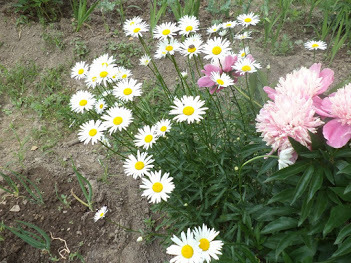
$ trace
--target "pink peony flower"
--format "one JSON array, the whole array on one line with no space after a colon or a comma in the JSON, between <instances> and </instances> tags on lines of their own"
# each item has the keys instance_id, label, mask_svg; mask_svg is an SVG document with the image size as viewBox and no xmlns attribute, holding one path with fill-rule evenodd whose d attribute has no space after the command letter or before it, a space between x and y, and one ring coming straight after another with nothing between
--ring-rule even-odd
<instances>
[{"instance_id":1,"label":"pink peony flower","mask_svg":"<svg viewBox=\"0 0 351 263\"><path fill-rule=\"evenodd\" d=\"M303 96L297 96L297 94L290 96L286 94L275 94L275 100L267 102L256 117L256 127L257 131L262 133L262 136L267 145L272 147L274 151L278 150L280 151L292 147L288 139L289 136L294 139L306 147L310 147L311 140L308 131L316 134L317 127L323 124L319 117L315 117L315 111L313 107L313 101L311 98L307 98Z\"/></svg>"},{"instance_id":2,"label":"pink peony flower","mask_svg":"<svg viewBox=\"0 0 351 263\"><path fill-rule=\"evenodd\" d=\"M205 74L205 76L200 78L197 83L199 87L211 87L210 92L212 95L215 91L218 92L224 87L218 87L217 83L214 82L211 78L212 73L215 72L219 72L221 75L223 72L230 73L232 70L232 66L237 62L238 58L236 55L232 56L233 55L228 55L224 57L223 58L214 60L212 64L208 64L204 66L204 70L200 71ZM236 73L232 72L231 75L234 79L234 82L236 82L239 75Z\"/></svg>"},{"instance_id":3,"label":"pink peony flower","mask_svg":"<svg viewBox=\"0 0 351 263\"><path fill-rule=\"evenodd\" d=\"M330 68L326 68L321 71L321 63L315 63L308 69L303 67L298 70L296 70L289 74L284 78L280 78L279 82L274 90L268 86L264 87L264 91L267 93L269 98L273 100L277 94L287 94L290 96L298 95L299 96L303 96L309 98L315 98L318 100L317 96L323 93L327 90L334 79L334 73Z\"/></svg>"},{"instance_id":4,"label":"pink peony flower","mask_svg":"<svg viewBox=\"0 0 351 263\"><path fill-rule=\"evenodd\" d=\"M351 82L349 84L330 95L330 96L318 101L318 108L317 113L324 117L329 117L334 118L327 123L323 126L323 135L327 140L327 144L335 148L340 148L346 145L351 138Z\"/></svg>"}]
</instances>

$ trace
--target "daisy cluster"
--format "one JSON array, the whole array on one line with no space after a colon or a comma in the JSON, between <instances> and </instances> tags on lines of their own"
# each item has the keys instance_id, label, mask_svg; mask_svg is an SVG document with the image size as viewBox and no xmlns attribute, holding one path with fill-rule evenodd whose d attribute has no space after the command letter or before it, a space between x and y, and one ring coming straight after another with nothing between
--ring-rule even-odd
<instances>
[{"instance_id":1,"label":"daisy cluster","mask_svg":"<svg viewBox=\"0 0 351 263\"><path fill-rule=\"evenodd\" d=\"M167 248L167 253L176 256L170 260L170 262L179 263L198 263L209 262L213 259L217 260L219 259L218 255L222 255L221 250L224 242L215 239L219 232L209 228L205 224L201 227L197 227L193 230L187 229L186 233L182 232L180 238L174 235L171 239L175 244Z\"/></svg>"},{"instance_id":2,"label":"daisy cluster","mask_svg":"<svg viewBox=\"0 0 351 263\"><path fill-rule=\"evenodd\" d=\"M207 75L199 82L199 87L212 87L211 92L218 91L233 84L237 79L237 77L249 73L256 72L261 66L249 53L248 47L245 47L236 54L231 49L229 41L223 37L227 34L227 30L233 31L235 27L241 26L244 29L251 25L256 25L259 21L259 17L253 13L248 14L243 14L238 16L236 21L228 21L221 24L211 26L207 31L210 37L215 33L219 33L220 37L209 38L205 42L199 33L200 27L200 23L196 17L187 15L180 18L178 23L167 22L156 26L153 32L153 37L158 40L156 54L153 56L157 59L164 58L177 52L189 58L198 58L201 54L206 59L211 60L211 65L215 66L202 72ZM124 30L127 36L138 37L142 37L141 32L145 32L149 29L140 17L134 17L133 19L127 20L124 24ZM249 30L235 35L235 39L243 40L251 38ZM232 57L230 65L224 70L222 66L225 59L228 55ZM151 59L149 56L140 60L140 65L148 65ZM182 36L183 41L175 39L178 36ZM134 32L136 27L138 30L137 34Z\"/></svg>"}]
</instances>

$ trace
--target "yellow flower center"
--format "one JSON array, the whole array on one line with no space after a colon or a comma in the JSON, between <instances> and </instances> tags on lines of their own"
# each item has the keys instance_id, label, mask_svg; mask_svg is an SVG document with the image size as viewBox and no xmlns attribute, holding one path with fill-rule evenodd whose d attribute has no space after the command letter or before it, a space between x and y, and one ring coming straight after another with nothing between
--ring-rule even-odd
<instances>
[{"instance_id":1,"label":"yellow flower center","mask_svg":"<svg viewBox=\"0 0 351 263\"><path fill-rule=\"evenodd\" d=\"M130 24L130 25L134 25L135 23L133 20Z\"/></svg>"},{"instance_id":2,"label":"yellow flower center","mask_svg":"<svg viewBox=\"0 0 351 263\"><path fill-rule=\"evenodd\" d=\"M188 52L191 53L195 52L196 50L196 48L194 47L192 48L188 48Z\"/></svg>"},{"instance_id":3,"label":"yellow flower center","mask_svg":"<svg viewBox=\"0 0 351 263\"><path fill-rule=\"evenodd\" d=\"M182 247L181 252L181 253L183 257L188 259L192 258L192 257L194 253L194 252L193 248L189 245L186 245Z\"/></svg>"},{"instance_id":4,"label":"yellow flower center","mask_svg":"<svg viewBox=\"0 0 351 263\"><path fill-rule=\"evenodd\" d=\"M183 113L184 114L188 116L192 115L194 112L195 111L193 107L191 106L186 106L185 108L184 106Z\"/></svg>"},{"instance_id":5,"label":"yellow flower center","mask_svg":"<svg viewBox=\"0 0 351 263\"><path fill-rule=\"evenodd\" d=\"M94 136L97 134L97 130L93 128L93 130L92 128L89 132L89 136L93 137Z\"/></svg>"},{"instance_id":6,"label":"yellow flower center","mask_svg":"<svg viewBox=\"0 0 351 263\"><path fill-rule=\"evenodd\" d=\"M172 51L173 49L173 47L169 45L168 46L167 45L165 49L168 51Z\"/></svg>"},{"instance_id":7,"label":"yellow flower center","mask_svg":"<svg viewBox=\"0 0 351 263\"><path fill-rule=\"evenodd\" d=\"M137 33L142 29L140 28L136 28L132 31L135 33Z\"/></svg>"},{"instance_id":8,"label":"yellow flower center","mask_svg":"<svg viewBox=\"0 0 351 263\"><path fill-rule=\"evenodd\" d=\"M217 83L220 85L223 85L224 83L224 81L220 79L217 79Z\"/></svg>"},{"instance_id":9,"label":"yellow flower center","mask_svg":"<svg viewBox=\"0 0 351 263\"><path fill-rule=\"evenodd\" d=\"M227 23L226 26L229 27L233 24L230 23Z\"/></svg>"},{"instance_id":10,"label":"yellow flower center","mask_svg":"<svg viewBox=\"0 0 351 263\"><path fill-rule=\"evenodd\" d=\"M252 20L252 19L248 17L247 19L246 17L244 21L247 23L251 22Z\"/></svg>"},{"instance_id":11,"label":"yellow flower center","mask_svg":"<svg viewBox=\"0 0 351 263\"><path fill-rule=\"evenodd\" d=\"M244 51L241 55L241 57L247 56L246 55L246 53Z\"/></svg>"},{"instance_id":12,"label":"yellow flower center","mask_svg":"<svg viewBox=\"0 0 351 263\"><path fill-rule=\"evenodd\" d=\"M92 77L92 82L95 82L97 79L97 77Z\"/></svg>"},{"instance_id":13,"label":"yellow flower center","mask_svg":"<svg viewBox=\"0 0 351 263\"><path fill-rule=\"evenodd\" d=\"M200 239L200 242L199 246L203 251L207 251L208 250L210 246L210 242L205 238L201 238L203 239Z\"/></svg>"},{"instance_id":14,"label":"yellow flower center","mask_svg":"<svg viewBox=\"0 0 351 263\"><path fill-rule=\"evenodd\" d=\"M160 129L161 132L165 132L167 129L167 127L166 126L162 126Z\"/></svg>"},{"instance_id":15,"label":"yellow flower center","mask_svg":"<svg viewBox=\"0 0 351 263\"><path fill-rule=\"evenodd\" d=\"M106 66L107 68L108 64L107 62L103 62L102 65L102 66Z\"/></svg>"},{"instance_id":16,"label":"yellow flower center","mask_svg":"<svg viewBox=\"0 0 351 263\"><path fill-rule=\"evenodd\" d=\"M81 106L85 106L87 104L87 100L84 99L80 101L79 104Z\"/></svg>"},{"instance_id":17,"label":"yellow flower center","mask_svg":"<svg viewBox=\"0 0 351 263\"><path fill-rule=\"evenodd\" d=\"M217 28L213 28L213 31L216 32L217 30Z\"/></svg>"},{"instance_id":18,"label":"yellow flower center","mask_svg":"<svg viewBox=\"0 0 351 263\"><path fill-rule=\"evenodd\" d=\"M190 26L188 26L184 29L188 32L192 30L193 28L193 27L189 25Z\"/></svg>"},{"instance_id":19,"label":"yellow flower center","mask_svg":"<svg viewBox=\"0 0 351 263\"><path fill-rule=\"evenodd\" d=\"M170 30L168 29L166 29L162 31L163 36L164 35L168 35L170 32Z\"/></svg>"},{"instance_id":20,"label":"yellow flower center","mask_svg":"<svg viewBox=\"0 0 351 263\"><path fill-rule=\"evenodd\" d=\"M140 170L142 170L144 167L144 163L140 161L139 161L135 163L135 169Z\"/></svg>"},{"instance_id":21,"label":"yellow flower center","mask_svg":"<svg viewBox=\"0 0 351 263\"><path fill-rule=\"evenodd\" d=\"M315 43L311 45L313 46L311 47L316 48L320 46L316 43Z\"/></svg>"},{"instance_id":22,"label":"yellow flower center","mask_svg":"<svg viewBox=\"0 0 351 263\"><path fill-rule=\"evenodd\" d=\"M102 71L100 74L100 75L101 78L105 78L108 74L108 72L106 71Z\"/></svg>"},{"instance_id":23,"label":"yellow flower center","mask_svg":"<svg viewBox=\"0 0 351 263\"><path fill-rule=\"evenodd\" d=\"M153 184L152 188L154 192L159 193L163 190L163 186L162 183L158 182L157 182Z\"/></svg>"},{"instance_id":24,"label":"yellow flower center","mask_svg":"<svg viewBox=\"0 0 351 263\"><path fill-rule=\"evenodd\" d=\"M100 103L99 108L102 109L104 105L102 103L101 105Z\"/></svg>"},{"instance_id":25,"label":"yellow flower center","mask_svg":"<svg viewBox=\"0 0 351 263\"><path fill-rule=\"evenodd\" d=\"M218 46L216 46L212 49L212 53L215 55L218 55L222 52L222 48Z\"/></svg>"},{"instance_id":26,"label":"yellow flower center","mask_svg":"<svg viewBox=\"0 0 351 263\"><path fill-rule=\"evenodd\" d=\"M126 95L130 95L132 93L132 89L130 88L126 88L125 90L124 88L123 94Z\"/></svg>"},{"instance_id":27,"label":"yellow flower center","mask_svg":"<svg viewBox=\"0 0 351 263\"><path fill-rule=\"evenodd\" d=\"M78 74L80 75L84 73L84 69L79 69Z\"/></svg>"},{"instance_id":28,"label":"yellow flower center","mask_svg":"<svg viewBox=\"0 0 351 263\"><path fill-rule=\"evenodd\" d=\"M123 118L121 117L115 117L113 120L114 125L119 125L123 122Z\"/></svg>"},{"instance_id":29,"label":"yellow flower center","mask_svg":"<svg viewBox=\"0 0 351 263\"><path fill-rule=\"evenodd\" d=\"M248 65L246 65L242 67L242 71L246 72L251 70L251 67Z\"/></svg>"},{"instance_id":30,"label":"yellow flower center","mask_svg":"<svg viewBox=\"0 0 351 263\"><path fill-rule=\"evenodd\" d=\"M144 140L146 143L150 143L152 141L153 137L152 135L149 135L145 136Z\"/></svg>"},{"instance_id":31,"label":"yellow flower center","mask_svg":"<svg viewBox=\"0 0 351 263\"><path fill-rule=\"evenodd\" d=\"M100 215L100 217L103 217L104 215L103 211Z\"/></svg>"},{"instance_id":32,"label":"yellow flower center","mask_svg":"<svg viewBox=\"0 0 351 263\"><path fill-rule=\"evenodd\" d=\"M127 74L123 74L125 75L122 75L122 79L123 79L127 78Z\"/></svg>"}]
</instances>

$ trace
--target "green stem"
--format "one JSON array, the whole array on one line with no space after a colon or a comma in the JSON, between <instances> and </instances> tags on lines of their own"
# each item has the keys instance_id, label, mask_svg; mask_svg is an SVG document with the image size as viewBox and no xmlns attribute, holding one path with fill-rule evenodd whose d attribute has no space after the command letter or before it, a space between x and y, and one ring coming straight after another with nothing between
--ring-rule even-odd
<instances>
[{"instance_id":1,"label":"green stem","mask_svg":"<svg viewBox=\"0 0 351 263\"><path fill-rule=\"evenodd\" d=\"M250 97L238 87L234 85L232 86L244 97L248 100L250 100ZM263 106L257 102L258 101L252 100L253 102L254 103L259 107L261 108Z\"/></svg>"}]
</instances>

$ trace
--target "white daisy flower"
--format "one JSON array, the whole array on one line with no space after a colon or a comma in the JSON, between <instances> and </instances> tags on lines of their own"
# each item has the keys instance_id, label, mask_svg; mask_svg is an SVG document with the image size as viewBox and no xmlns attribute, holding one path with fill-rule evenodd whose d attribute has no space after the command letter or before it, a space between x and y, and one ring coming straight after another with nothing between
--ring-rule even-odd
<instances>
[{"instance_id":1,"label":"white daisy flower","mask_svg":"<svg viewBox=\"0 0 351 263\"><path fill-rule=\"evenodd\" d=\"M141 96L142 92L141 90L142 86L142 84L131 78L129 79L124 79L117 84L114 88L113 93L113 95L120 99L124 101L131 101L135 98L133 97Z\"/></svg>"},{"instance_id":2,"label":"white daisy flower","mask_svg":"<svg viewBox=\"0 0 351 263\"><path fill-rule=\"evenodd\" d=\"M72 96L70 100L70 104L72 111L79 113L83 113L84 111L88 111L92 109L94 107L96 100L91 92L80 90Z\"/></svg>"},{"instance_id":3,"label":"white daisy flower","mask_svg":"<svg viewBox=\"0 0 351 263\"><path fill-rule=\"evenodd\" d=\"M149 170L153 168L154 166L152 163L155 161L151 158L154 156L150 155L148 156L146 152L142 153L139 152L139 149L136 157L132 154L127 157L129 158L125 160L123 166L125 170L126 175L129 176L133 176L134 180L145 175L149 175Z\"/></svg>"},{"instance_id":4,"label":"white daisy flower","mask_svg":"<svg viewBox=\"0 0 351 263\"><path fill-rule=\"evenodd\" d=\"M136 16L130 19L128 19L125 21L123 26L132 26L136 24L139 24L143 22L142 18L138 17L140 16Z\"/></svg>"},{"instance_id":5,"label":"white daisy flower","mask_svg":"<svg viewBox=\"0 0 351 263\"><path fill-rule=\"evenodd\" d=\"M138 22L140 23L135 23L131 25L129 24L131 23L127 24L125 23L123 27L123 29L125 32L126 36L137 37L142 36L143 31L144 32L147 32L149 29L149 25L148 25L144 22Z\"/></svg>"},{"instance_id":6,"label":"white daisy flower","mask_svg":"<svg viewBox=\"0 0 351 263\"><path fill-rule=\"evenodd\" d=\"M155 126L156 126L156 131L158 136L165 136L167 132L169 132L172 126L171 121L167 119L163 119L158 122L157 122Z\"/></svg>"},{"instance_id":7,"label":"white daisy flower","mask_svg":"<svg viewBox=\"0 0 351 263\"><path fill-rule=\"evenodd\" d=\"M201 250L198 243L194 238L193 234L190 229L187 229L187 233L186 235L183 231L181 234L181 239L180 239L174 235L171 239L175 244L168 247L166 253L172 255L176 256L169 261L172 263L202 263L203 259L201 255Z\"/></svg>"},{"instance_id":8,"label":"white daisy flower","mask_svg":"<svg viewBox=\"0 0 351 263\"><path fill-rule=\"evenodd\" d=\"M246 39L253 38L249 35L251 35L251 31L246 31L241 34L237 34L235 35L235 39L243 40Z\"/></svg>"},{"instance_id":9,"label":"white daisy flower","mask_svg":"<svg viewBox=\"0 0 351 263\"><path fill-rule=\"evenodd\" d=\"M239 57L243 58L250 54L249 47L245 47L245 48L239 51L238 57L241 58Z\"/></svg>"},{"instance_id":10,"label":"white daisy flower","mask_svg":"<svg viewBox=\"0 0 351 263\"><path fill-rule=\"evenodd\" d=\"M82 79L86 77L89 69L88 65L86 65L86 62L82 61L81 62L77 62L73 68L72 67L71 74L71 78L77 79L78 80Z\"/></svg>"},{"instance_id":11,"label":"white daisy flower","mask_svg":"<svg viewBox=\"0 0 351 263\"><path fill-rule=\"evenodd\" d=\"M231 49L230 48L230 42L227 40L220 37L216 37L213 39L209 39L205 45L204 44L203 52L207 55L203 58L208 59L214 59L220 57L222 57L229 53Z\"/></svg>"},{"instance_id":12,"label":"white daisy flower","mask_svg":"<svg viewBox=\"0 0 351 263\"><path fill-rule=\"evenodd\" d=\"M294 149L290 147L290 148L285 149L279 152L278 166L279 170L289 166L295 163L292 161L294 150Z\"/></svg>"},{"instance_id":13,"label":"white daisy flower","mask_svg":"<svg viewBox=\"0 0 351 263\"><path fill-rule=\"evenodd\" d=\"M86 79L85 77L85 82L88 88L95 88L98 83L98 72L91 70L87 73Z\"/></svg>"},{"instance_id":14,"label":"white daisy flower","mask_svg":"<svg viewBox=\"0 0 351 263\"><path fill-rule=\"evenodd\" d=\"M175 187L172 181L174 179L171 177L169 177L169 173L164 173L162 177L161 175L161 171L158 171L152 172L152 170L148 176L150 178L142 178L142 183L140 186L141 189L144 189L142 196L146 196L150 203L160 203L162 199L163 200L165 201L169 198L169 194L172 192Z\"/></svg>"},{"instance_id":15,"label":"white daisy flower","mask_svg":"<svg viewBox=\"0 0 351 263\"><path fill-rule=\"evenodd\" d=\"M150 62L151 61L151 57L150 57L146 54L142 56L139 60L139 65L147 66Z\"/></svg>"},{"instance_id":16,"label":"white daisy flower","mask_svg":"<svg viewBox=\"0 0 351 263\"><path fill-rule=\"evenodd\" d=\"M191 96L187 96L185 95L180 99L176 98L174 101L175 106L170 106L173 108L172 109L169 114L172 115L177 115L173 118L178 122L182 122L187 121L189 124L195 121L199 121L203 118L201 115L205 114L205 110L209 109L208 108L202 106L206 103L205 102L201 100L199 96L195 97Z\"/></svg>"},{"instance_id":17,"label":"white daisy flower","mask_svg":"<svg viewBox=\"0 0 351 263\"><path fill-rule=\"evenodd\" d=\"M223 244L224 243L220 240L214 240L215 238L219 233L220 232L213 230L215 229L209 229L204 223L201 229L201 227L195 228L193 232L194 234L194 239L201 244L198 245L201 250L201 255L204 261L208 263L212 260L210 259L212 258L216 260L220 260L219 259L218 255L222 255L221 251Z\"/></svg>"},{"instance_id":18,"label":"white daisy flower","mask_svg":"<svg viewBox=\"0 0 351 263\"><path fill-rule=\"evenodd\" d=\"M91 66L91 71L96 73L94 73L97 77L97 81L96 79L97 84L102 84L106 86L107 83L111 82L113 74L115 73L115 69L113 64L108 64L108 62L103 62L109 65L105 66L107 65L100 65L100 63L96 63Z\"/></svg>"},{"instance_id":19,"label":"white daisy flower","mask_svg":"<svg viewBox=\"0 0 351 263\"><path fill-rule=\"evenodd\" d=\"M177 40L173 39L169 40L165 39L167 40L160 41L158 44L158 47L156 53L155 58L160 59L164 57L166 57L167 54L174 55L174 52L180 49L180 44Z\"/></svg>"},{"instance_id":20,"label":"white daisy flower","mask_svg":"<svg viewBox=\"0 0 351 263\"><path fill-rule=\"evenodd\" d=\"M252 73L258 71L256 70L261 68L261 66L259 63L252 59L246 57L242 59L239 59L232 68L238 72L242 75L243 75L246 73Z\"/></svg>"},{"instance_id":21,"label":"white daisy flower","mask_svg":"<svg viewBox=\"0 0 351 263\"><path fill-rule=\"evenodd\" d=\"M228 31L226 30L221 30L221 32L220 30L218 34L220 35L218 36L225 37L225 35L226 35Z\"/></svg>"},{"instance_id":22,"label":"white daisy flower","mask_svg":"<svg viewBox=\"0 0 351 263\"><path fill-rule=\"evenodd\" d=\"M260 20L259 21L259 16L251 12L252 13L247 14L243 14L238 16L237 19L238 23L246 27L250 25L256 25Z\"/></svg>"},{"instance_id":23,"label":"white daisy flower","mask_svg":"<svg viewBox=\"0 0 351 263\"><path fill-rule=\"evenodd\" d=\"M222 28L221 24L218 25L216 24L212 25L211 27L207 28L207 34L210 34L215 33L221 29Z\"/></svg>"},{"instance_id":24,"label":"white daisy flower","mask_svg":"<svg viewBox=\"0 0 351 263\"><path fill-rule=\"evenodd\" d=\"M227 87L234 84L234 80L230 78L230 76L228 74L224 73L220 74L220 72L215 72L215 71L211 73L211 80L215 82L218 87Z\"/></svg>"},{"instance_id":25,"label":"white daisy flower","mask_svg":"<svg viewBox=\"0 0 351 263\"><path fill-rule=\"evenodd\" d=\"M197 34L193 34L195 35L192 35L188 37L187 36L187 40L194 42L199 42L203 43L201 36L202 35Z\"/></svg>"},{"instance_id":26,"label":"white daisy flower","mask_svg":"<svg viewBox=\"0 0 351 263\"><path fill-rule=\"evenodd\" d=\"M178 23L179 34L187 36L191 33L195 33L199 28L199 20L194 16L190 16L186 15L182 17L181 17Z\"/></svg>"},{"instance_id":27,"label":"white daisy flower","mask_svg":"<svg viewBox=\"0 0 351 263\"><path fill-rule=\"evenodd\" d=\"M154 32L153 38L162 39L164 40L168 38L168 37L173 38L174 34L175 36L178 30L179 30L176 24L177 23L166 22L168 23L162 23L162 24L155 27Z\"/></svg>"},{"instance_id":28,"label":"white daisy flower","mask_svg":"<svg viewBox=\"0 0 351 263\"><path fill-rule=\"evenodd\" d=\"M107 106L104 100L102 99L100 99L96 101L95 106L95 111L99 114L101 114Z\"/></svg>"},{"instance_id":29,"label":"white daisy flower","mask_svg":"<svg viewBox=\"0 0 351 263\"><path fill-rule=\"evenodd\" d=\"M186 69L185 71L183 71L182 70L181 75L184 79L187 78L188 74Z\"/></svg>"},{"instance_id":30,"label":"white daisy flower","mask_svg":"<svg viewBox=\"0 0 351 263\"><path fill-rule=\"evenodd\" d=\"M103 97L105 97L113 93L113 90L105 90L102 94Z\"/></svg>"},{"instance_id":31,"label":"white daisy flower","mask_svg":"<svg viewBox=\"0 0 351 263\"><path fill-rule=\"evenodd\" d=\"M102 119L106 121L102 122L107 130L109 127L109 133L111 134L117 130L122 131L122 129L126 129L129 126L133 119L132 115L132 111L124 107L120 107L116 106L112 108L111 108L107 111L105 115L102 116Z\"/></svg>"},{"instance_id":32,"label":"white daisy flower","mask_svg":"<svg viewBox=\"0 0 351 263\"><path fill-rule=\"evenodd\" d=\"M112 67L115 66L115 58L114 60L113 56L110 56L106 53L97 58L93 60L92 65L92 67L99 66L107 67L108 66Z\"/></svg>"},{"instance_id":33,"label":"white daisy flower","mask_svg":"<svg viewBox=\"0 0 351 263\"><path fill-rule=\"evenodd\" d=\"M237 22L235 21L228 21L223 23L222 22L221 27L225 29L226 28L234 28L237 24Z\"/></svg>"},{"instance_id":34,"label":"white daisy flower","mask_svg":"<svg viewBox=\"0 0 351 263\"><path fill-rule=\"evenodd\" d=\"M179 49L181 54L185 56L189 56L189 58L192 58L192 56L200 54L202 51L202 43L201 39L200 41L196 40L195 42L193 38L187 38L181 45Z\"/></svg>"},{"instance_id":35,"label":"white daisy flower","mask_svg":"<svg viewBox=\"0 0 351 263\"><path fill-rule=\"evenodd\" d=\"M102 136L103 136L103 132L105 129L104 125L101 124L103 123L99 120L98 119L95 123L94 119L89 121L81 125L80 130L79 134L78 132L78 137L81 142L84 142L84 144L88 144L90 141L91 139L92 144L94 144L98 141L100 141Z\"/></svg>"},{"instance_id":36,"label":"white daisy flower","mask_svg":"<svg viewBox=\"0 0 351 263\"><path fill-rule=\"evenodd\" d=\"M132 76L132 72L124 67L122 65L121 67L117 67L117 79L126 79Z\"/></svg>"},{"instance_id":37,"label":"white daisy flower","mask_svg":"<svg viewBox=\"0 0 351 263\"><path fill-rule=\"evenodd\" d=\"M139 128L138 130L138 134L134 137L136 137L136 140L134 140L135 145L138 147L142 147L147 150L150 146L150 149L152 146L156 141L158 137L157 134L156 127L154 126L145 125L143 128Z\"/></svg>"},{"instance_id":38,"label":"white daisy flower","mask_svg":"<svg viewBox=\"0 0 351 263\"><path fill-rule=\"evenodd\" d=\"M98 210L94 216L94 222L98 221L99 219L104 218L106 214L108 211L108 210L107 206L104 206Z\"/></svg>"},{"instance_id":39,"label":"white daisy flower","mask_svg":"<svg viewBox=\"0 0 351 263\"><path fill-rule=\"evenodd\" d=\"M322 41L315 41L311 40L311 41L306 42L304 45L306 49L311 50L315 50L319 49L324 50L328 47L327 46L326 42Z\"/></svg>"}]
</instances>

